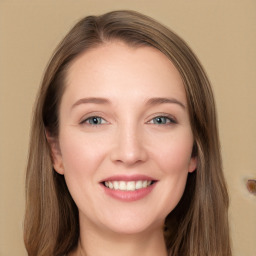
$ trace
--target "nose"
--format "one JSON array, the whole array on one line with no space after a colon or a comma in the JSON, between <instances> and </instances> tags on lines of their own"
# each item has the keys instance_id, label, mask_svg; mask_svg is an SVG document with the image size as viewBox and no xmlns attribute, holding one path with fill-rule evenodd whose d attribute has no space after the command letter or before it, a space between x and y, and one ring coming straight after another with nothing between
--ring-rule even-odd
<instances>
[{"instance_id":1,"label":"nose","mask_svg":"<svg viewBox=\"0 0 256 256\"><path fill-rule=\"evenodd\" d=\"M138 129L126 126L127 127L120 128L117 132L115 136L115 140L113 144L111 155L111 160L116 163L121 163L127 166L132 166L139 163L145 162L147 159L147 153L143 139L142 133L138 131Z\"/></svg>"}]
</instances>

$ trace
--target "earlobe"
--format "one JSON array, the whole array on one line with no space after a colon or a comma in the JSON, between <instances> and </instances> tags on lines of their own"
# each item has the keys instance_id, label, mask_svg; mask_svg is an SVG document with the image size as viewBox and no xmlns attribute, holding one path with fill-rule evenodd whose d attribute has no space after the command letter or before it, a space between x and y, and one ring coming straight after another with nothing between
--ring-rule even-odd
<instances>
[{"instance_id":1,"label":"earlobe","mask_svg":"<svg viewBox=\"0 0 256 256\"><path fill-rule=\"evenodd\" d=\"M58 141L58 139L52 136L49 132L50 131L46 131L45 133L47 141L49 145L51 152L52 163L54 168L56 172L63 175L64 173L64 169L61 152L60 149Z\"/></svg>"},{"instance_id":2,"label":"earlobe","mask_svg":"<svg viewBox=\"0 0 256 256\"><path fill-rule=\"evenodd\" d=\"M196 170L197 166L197 157L191 157L189 165L188 172L192 173L193 172Z\"/></svg>"}]
</instances>

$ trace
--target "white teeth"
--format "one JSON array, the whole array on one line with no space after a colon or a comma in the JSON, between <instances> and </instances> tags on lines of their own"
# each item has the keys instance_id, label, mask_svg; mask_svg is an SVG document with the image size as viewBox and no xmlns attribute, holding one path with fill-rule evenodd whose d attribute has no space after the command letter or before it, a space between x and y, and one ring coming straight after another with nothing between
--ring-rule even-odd
<instances>
[{"instance_id":1,"label":"white teeth","mask_svg":"<svg viewBox=\"0 0 256 256\"><path fill-rule=\"evenodd\" d=\"M134 191L140 189L145 188L151 185L152 183L152 181L143 180L145 181L140 180L138 181L127 181L129 182L123 181L108 181L104 182L104 185L109 188L112 189L126 191Z\"/></svg>"},{"instance_id":2,"label":"white teeth","mask_svg":"<svg viewBox=\"0 0 256 256\"><path fill-rule=\"evenodd\" d=\"M137 190L138 189L141 189L142 187L142 181L137 181L135 186Z\"/></svg>"},{"instance_id":3,"label":"white teeth","mask_svg":"<svg viewBox=\"0 0 256 256\"><path fill-rule=\"evenodd\" d=\"M119 187L119 185L117 181L114 181L113 184L114 189L117 190Z\"/></svg>"},{"instance_id":4,"label":"white teeth","mask_svg":"<svg viewBox=\"0 0 256 256\"><path fill-rule=\"evenodd\" d=\"M115 188L114 187L112 182L106 182L105 183L105 185L111 189ZM107 185L106 183L107 183L109 184Z\"/></svg>"},{"instance_id":5,"label":"white teeth","mask_svg":"<svg viewBox=\"0 0 256 256\"><path fill-rule=\"evenodd\" d=\"M122 181L120 181L119 186L119 190L126 190L127 186L126 187L126 182Z\"/></svg>"},{"instance_id":6,"label":"white teeth","mask_svg":"<svg viewBox=\"0 0 256 256\"><path fill-rule=\"evenodd\" d=\"M148 187L147 186L147 181L143 181L142 186L144 188Z\"/></svg>"},{"instance_id":7,"label":"white teeth","mask_svg":"<svg viewBox=\"0 0 256 256\"><path fill-rule=\"evenodd\" d=\"M128 182L127 183L127 190L134 191L135 189L135 182L134 181L130 181Z\"/></svg>"}]
</instances>

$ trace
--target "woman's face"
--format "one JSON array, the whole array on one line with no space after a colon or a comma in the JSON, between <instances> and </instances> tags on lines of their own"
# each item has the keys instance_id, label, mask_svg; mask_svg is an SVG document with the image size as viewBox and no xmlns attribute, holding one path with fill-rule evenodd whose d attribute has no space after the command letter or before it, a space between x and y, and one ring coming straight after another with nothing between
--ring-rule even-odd
<instances>
[{"instance_id":1,"label":"woman's face","mask_svg":"<svg viewBox=\"0 0 256 256\"><path fill-rule=\"evenodd\" d=\"M131 234L162 227L165 217L172 211L179 201L183 193L188 173L194 171L196 167L196 159L191 157L193 142L193 137L189 121L187 101L181 77L176 69L166 56L156 49L149 47L133 48L121 42L113 42L101 45L84 53L74 61L68 71L66 82L66 88L61 102L60 111L59 152L53 145L54 165L56 171L64 175L69 190L79 210L80 224L104 230L109 230L119 233Z\"/></svg>"}]
</instances>

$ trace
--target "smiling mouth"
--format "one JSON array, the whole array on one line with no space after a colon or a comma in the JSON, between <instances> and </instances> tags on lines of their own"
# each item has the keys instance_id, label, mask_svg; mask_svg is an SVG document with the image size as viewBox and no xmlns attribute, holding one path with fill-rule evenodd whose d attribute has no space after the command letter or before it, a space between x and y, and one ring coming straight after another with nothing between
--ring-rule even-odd
<instances>
[{"instance_id":1,"label":"smiling mouth","mask_svg":"<svg viewBox=\"0 0 256 256\"><path fill-rule=\"evenodd\" d=\"M108 188L112 190L130 191L134 191L149 187L155 183L155 181L151 180L140 180L136 181L106 181L102 182L103 185Z\"/></svg>"}]
</instances>

